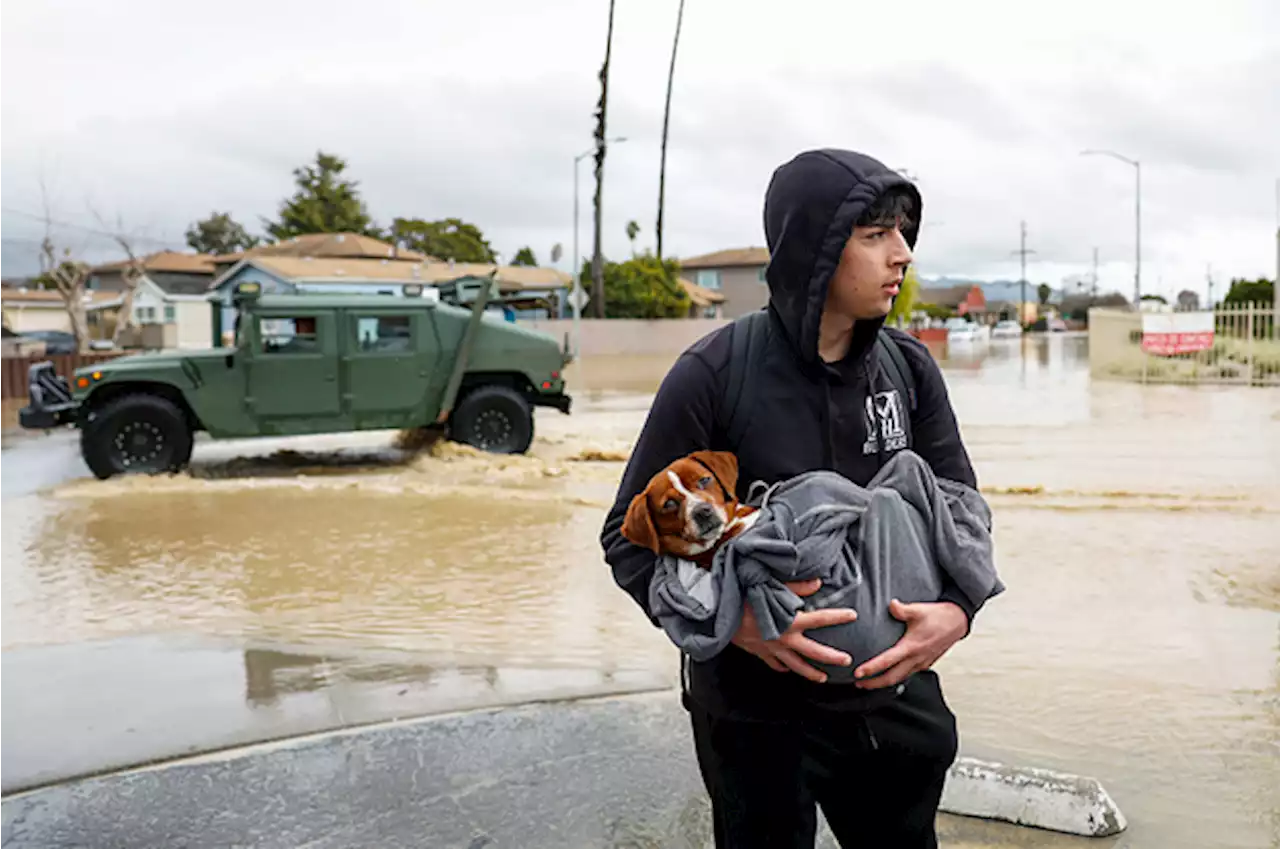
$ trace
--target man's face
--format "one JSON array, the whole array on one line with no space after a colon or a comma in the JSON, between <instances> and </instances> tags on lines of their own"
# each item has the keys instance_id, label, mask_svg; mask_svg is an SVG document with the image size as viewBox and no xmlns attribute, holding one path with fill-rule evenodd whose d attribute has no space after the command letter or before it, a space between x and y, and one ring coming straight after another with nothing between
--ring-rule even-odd
<instances>
[{"instance_id":1,"label":"man's face","mask_svg":"<svg viewBox=\"0 0 1280 849\"><path fill-rule=\"evenodd\" d=\"M829 285L826 308L853 320L863 320L883 317L890 311L894 297L898 294L906 269L912 260L912 253L898 226L855 227L842 252L840 261Z\"/></svg>"}]
</instances>

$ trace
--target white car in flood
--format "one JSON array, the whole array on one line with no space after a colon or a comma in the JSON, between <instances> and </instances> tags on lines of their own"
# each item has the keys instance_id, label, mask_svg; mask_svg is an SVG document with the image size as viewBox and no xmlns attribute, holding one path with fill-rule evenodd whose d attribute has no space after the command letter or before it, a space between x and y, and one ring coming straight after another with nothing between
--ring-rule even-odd
<instances>
[{"instance_id":1,"label":"white car in flood","mask_svg":"<svg viewBox=\"0 0 1280 849\"><path fill-rule=\"evenodd\" d=\"M992 328L991 335L992 339L1009 338L1017 338L1023 335L1023 330L1017 321L1010 320L1001 320Z\"/></svg>"},{"instance_id":2,"label":"white car in flood","mask_svg":"<svg viewBox=\"0 0 1280 849\"><path fill-rule=\"evenodd\" d=\"M959 342L966 343L987 341L987 335L986 328L962 318L948 318L945 325L948 332L948 342Z\"/></svg>"}]
</instances>

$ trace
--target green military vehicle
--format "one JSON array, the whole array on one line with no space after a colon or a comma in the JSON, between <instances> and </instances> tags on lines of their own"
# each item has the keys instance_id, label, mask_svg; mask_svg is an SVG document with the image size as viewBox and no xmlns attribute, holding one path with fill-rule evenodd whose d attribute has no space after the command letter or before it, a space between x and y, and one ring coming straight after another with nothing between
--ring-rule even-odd
<instances>
[{"instance_id":1,"label":"green military vehicle","mask_svg":"<svg viewBox=\"0 0 1280 849\"><path fill-rule=\"evenodd\" d=\"M478 289L470 307L433 300L415 283L398 294L263 294L258 283L242 283L233 295L236 308L235 344L230 347L134 354L75 371L68 383L45 361L29 369L30 403L19 412L22 427L41 430L68 425L80 428L82 456L98 478L130 473L152 474L183 469L191 457L194 433L202 430L215 439L296 435L380 429L438 428L450 439L496 453L524 453L533 439L533 406L549 406L567 414L571 405L562 373L571 355L550 336L485 314L495 286L487 279Z\"/></svg>"}]
</instances>

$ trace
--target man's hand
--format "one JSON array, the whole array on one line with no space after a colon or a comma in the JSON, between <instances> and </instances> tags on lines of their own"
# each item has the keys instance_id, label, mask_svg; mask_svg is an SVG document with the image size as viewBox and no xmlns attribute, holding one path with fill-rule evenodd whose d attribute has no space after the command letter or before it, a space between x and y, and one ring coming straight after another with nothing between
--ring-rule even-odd
<instances>
[{"instance_id":1,"label":"man's hand","mask_svg":"<svg viewBox=\"0 0 1280 849\"><path fill-rule=\"evenodd\" d=\"M803 635L804 630L851 622L858 618L855 610L836 608L798 613L789 629L776 640L763 640L749 602L745 603L742 623L731 642L761 659L778 672L794 671L815 682L824 683L827 679L826 673L804 661L801 656L832 665L849 666L853 659L846 653L830 648ZM815 579L810 581L794 582L785 585L797 595L803 597L817 592L822 581Z\"/></svg>"},{"instance_id":2,"label":"man's hand","mask_svg":"<svg viewBox=\"0 0 1280 849\"><path fill-rule=\"evenodd\" d=\"M963 610L953 602L916 603L905 604L895 599L890 602L889 610L894 617L907 623L906 632L894 646L863 664L855 672L855 679L873 678L869 680L858 680L856 686L865 689L873 689L895 686L915 672L929 668L947 651L967 633L968 619Z\"/></svg>"}]
</instances>

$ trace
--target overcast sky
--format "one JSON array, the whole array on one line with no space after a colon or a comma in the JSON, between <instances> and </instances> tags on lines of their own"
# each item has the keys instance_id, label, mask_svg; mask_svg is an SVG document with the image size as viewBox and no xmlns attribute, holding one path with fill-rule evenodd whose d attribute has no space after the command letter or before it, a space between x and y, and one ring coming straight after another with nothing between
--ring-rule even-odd
<instances>
[{"instance_id":1,"label":"overcast sky","mask_svg":"<svg viewBox=\"0 0 1280 849\"><path fill-rule=\"evenodd\" d=\"M1058 285L1072 273L1087 273L1097 246L1103 288L1133 291L1134 169L1113 159L1078 155L1082 148L1109 148L1143 162L1143 292L1203 291L1207 265L1217 277L1273 275L1280 152L1280 4L1272 0L1224 0L1215 4L1078 0L1070 2L854 2L687 0L673 95L667 178L666 251L677 256L763 243L760 203L772 169L802 149L831 145L863 150L915 176L925 197L925 225L916 254L921 274L1016 279L1019 221L1028 225L1029 279ZM225 0L216 4L5 0L2 21L3 270L6 276L33 270L41 207L40 174L45 175L53 218L97 228L91 207L114 228L118 219L144 249L182 245L185 226L213 210L228 211L255 231L292 190L291 171L322 149L345 157L374 218L458 216L478 224L506 259L527 243L544 263L555 242L573 250L573 156L590 148L608 11L608 0L329 3ZM627 255L626 221L638 220L640 248L653 246L663 102L678 0L617 0L607 132L629 140L610 147L605 174L604 245L613 258ZM590 158L581 162L581 251L590 253L592 173ZM62 229L59 237L96 258L106 246L83 230Z\"/></svg>"}]
</instances>

